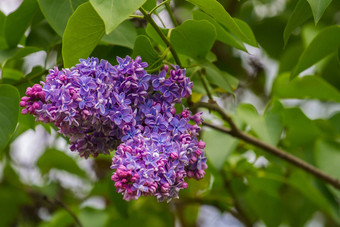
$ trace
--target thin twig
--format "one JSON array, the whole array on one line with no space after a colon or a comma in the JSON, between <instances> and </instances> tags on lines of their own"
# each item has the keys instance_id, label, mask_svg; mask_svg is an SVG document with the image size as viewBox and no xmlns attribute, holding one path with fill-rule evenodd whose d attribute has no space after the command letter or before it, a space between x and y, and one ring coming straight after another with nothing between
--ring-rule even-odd
<instances>
[{"instance_id":1,"label":"thin twig","mask_svg":"<svg viewBox=\"0 0 340 227\"><path fill-rule=\"evenodd\" d=\"M236 138L238 138L248 143L256 146L263 149L263 150L280 158L296 166L297 167L302 169L318 178L327 183L331 184L334 188L340 189L340 180L332 177L315 167L291 154L284 151L278 148L264 142L260 140L245 133L237 127L230 116L226 114L224 110L215 103L213 104L200 102L193 105L192 107L194 110L201 107L218 112L221 115L222 119L226 121L230 125L230 129L226 129L222 127L213 125L208 123L203 123L207 126L211 127L220 131L228 134Z\"/></svg>"},{"instance_id":2,"label":"thin twig","mask_svg":"<svg viewBox=\"0 0 340 227\"><path fill-rule=\"evenodd\" d=\"M164 1L161 3L157 5L152 9L149 11L150 16L152 14L153 14L154 11L163 5L168 3L170 0L165 0L167 1Z\"/></svg>"},{"instance_id":3,"label":"thin twig","mask_svg":"<svg viewBox=\"0 0 340 227\"><path fill-rule=\"evenodd\" d=\"M76 215L75 216L74 212L69 209L66 204L65 205L62 201L55 199L56 200L51 200L46 196L44 196L44 200L46 200L48 202L52 204L56 204L60 206L66 210L72 217L79 227L83 227L82 223L80 221Z\"/></svg>"},{"instance_id":4,"label":"thin twig","mask_svg":"<svg viewBox=\"0 0 340 227\"><path fill-rule=\"evenodd\" d=\"M246 227L250 227L253 226L252 223L247 215L239 203L238 199L235 194L230 184L230 183L224 174L223 173L221 174L222 176L225 187L229 193L233 200L234 204L233 204L235 209L236 209L238 215L236 216Z\"/></svg>"},{"instance_id":5,"label":"thin twig","mask_svg":"<svg viewBox=\"0 0 340 227\"><path fill-rule=\"evenodd\" d=\"M203 85L205 89L209 99L209 102L214 102L212 95L209 89L205 79L205 70L203 67L201 70L200 77Z\"/></svg>"},{"instance_id":6,"label":"thin twig","mask_svg":"<svg viewBox=\"0 0 340 227\"><path fill-rule=\"evenodd\" d=\"M139 10L143 14L145 18L151 25L155 30L163 41L169 48L176 63L178 65L182 68L182 65L176 51L175 50L173 46L168 39L163 33L153 19L150 14L141 7Z\"/></svg>"},{"instance_id":7,"label":"thin twig","mask_svg":"<svg viewBox=\"0 0 340 227\"><path fill-rule=\"evenodd\" d=\"M163 2L166 2L165 7L166 5L166 10L167 10L170 16L170 18L174 26L177 27L178 25L178 23L174 15L170 6L170 2L165 1Z\"/></svg>"}]
</instances>

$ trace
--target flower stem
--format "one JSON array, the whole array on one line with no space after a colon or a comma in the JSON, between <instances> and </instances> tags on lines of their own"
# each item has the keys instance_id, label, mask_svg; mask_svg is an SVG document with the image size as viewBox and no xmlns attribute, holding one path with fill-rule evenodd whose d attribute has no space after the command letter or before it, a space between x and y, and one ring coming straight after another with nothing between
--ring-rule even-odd
<instances>
[{"instance_id":1,"label":"flower stem","mask_svg":"<svg viewBox=\"0 0 340 227\"><path fill-rule=\"evenodd\" d=\"M158 34L163 41L169 48L176 63L178 65L182 68L182 65L176 51L175 50L173 46L170 42L169 40L163 33L153 19L149 13L141 7L139 10L143 14L145 19L148 21Z\"/></svg>"}]
</instances>

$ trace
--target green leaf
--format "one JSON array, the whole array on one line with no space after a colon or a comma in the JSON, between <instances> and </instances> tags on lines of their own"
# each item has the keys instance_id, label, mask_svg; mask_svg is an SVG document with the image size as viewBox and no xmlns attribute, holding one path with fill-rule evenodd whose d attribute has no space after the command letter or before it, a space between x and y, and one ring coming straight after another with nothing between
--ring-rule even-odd
<instances>
[{"instance_id":1,"label":"green leaf","mask_svg":"<svg viewBox=\"0 0 340 227\"><path fill-rule=\"evenodd\" d=\"M24 0L18 9L9 15L8 14L5 26L5 34L7 43L9 47L16 47L20 40L24 34L24 33L30 24L34 16L38 9L38 5L36 1L37 0Z\"/></svg>"},{"instance_id":2,"label":"green leaf","mask_svg":"<svg viewBox=\"0 0 340 227\"><path fill-rule=\"evenodd\" d=\"M283 106L278 102L274 102L271 107L264 115L260 116L257 111L255 107L250 104L242 104L237 108L236 115L246 123L250 126L257 136L259 138L265 142L270 144L276 146L280 139L282 133L283 127L280 118L280 112Z\"/></svg>"},{"instance_id":3,"label":"green leaf","mask_svg":"<svg viewBox=\"0 0 340 227\"><path fill-rule=\"evenodd\" d=\"M84 227L92 227L94 226L99 227L103 227L107 226L106 223L107 222L109 218L109 214L105 211L107 210L99 210L91 208L85 207L80 211L79 218Z\"/></svg>"},{"instance_id":4,"label":"green leaf","mask_svg":"<svg viewBox=\"0 0 340 227\"><path fill-rule=\"evenodd\" d=\"M139 56L141 57L143 61L147 62L150 68L155 68L157 63L157 62L161 63L159 54L155 51L151 44L150 40L147 36L141 35L139 36L138 36L135 42L132 55L132 58Z\"/></svg>"},{"instance_id":5,"label":"green leaf","mask_svg":"<svg viewBox=\"0 0 340 227\"><path fill-rule=\"evenodd\" d=\"M236 18L234 18L234 20L239 27L243 33L247 38L248 39L247 43L252 46L257 47L258 47L256 39L254 34L252 30L248 24L244 21Z\"/></svg>"},{"instance_id":6,"label":"green leaf","mask_svg":"<svg viewBox=\"0 0 340 227\"><path fill-rule=\"evenodd\" d=\"M98 13L103 20L104 21L106 34L108 34L114 30L117 26L125 20L129 18L129 15L133 14L136 10L142 6L146 0L123 0L125 1L117 0L90 0L91 3L94 8Z\"/></svg>"},{"instance_id":7,"label":"green leaf","mask_svg":"<svg viewBox=\"0 0 340 227\"><path fill-rule=\"evenodd\" d=\"M313 13L315 24L317 24L319 20L320 20L326 9L330 4L333 1L331 0L307 0L310 5L311 8Z\"/></svg>"},{"instance_id":8,"label":"green leaf","mask_svg":"<svg viewBox=\"0 0 340 227\"><path fill-rule=\"evenodd\" d=\"M163 46L166 46L164 42L160 37L156 31L152 26L153 25L149 24L147 25L145 30L148 36L153 40L159 44ZM165 36L167 36L169 29L159 28Z\"/></svg>"},{"instance_id":9,"label":"green leaf","mask_svg":"<svg viewBox=\"0 0 340 227\"><path fill-rule=\"evenodd\" d=\"M64 65L67 68L72 66L79 62L79 59L88 57L94 49L103 36L105 32L105 27L103 22L99 16L93 8L90 3L81 4L70 18L68 22L63 36L62 44L62 50Z\"/></svg>"},{"instance_id":10,"label":"green leaf","mask_svg":"<svg viewBox=\"0 0 340 227\"><path fill-rule=\"evenodd\" d=\"M318 140L315 145L315 151L314 149L315 155L316 165L327 174L335 178L340 179L340 167L339 163L340 157L340 150L339 148L340 144L335 142L331 141ZM340 197L340 192L334 188L330 187L331 190L336 194L339 199Z\"/></svg>"},{"instance_id":11,"label":"green leaf","mask_svg":"<svg viewBox=\"0 0 340 227\"><path fill-rule=\"evenodd\" d=\"M15 225L16 221L17 220L20 213L20 208L26 204L32 203L31 202L31 198L25 193L23 189L15 187L11 187L6 185L1 185L0 190L0 214L1 212L0 225L3 226L10 226Z\"/></svg>"},{"instance_id":12,"label":"green leaf","mask_svg":"<svg viewBox=\"0 0 340 227\"><path fill-rule=\"evenodd\" d=\"M213 165L214 165L216 169L220 170L222 167L227 158L235 149L239 141L230 136L218 131L214 130L205 130L202 137L202 140L206 142L206 146L205 150L208 158Z\"/></svg>"},{"instance_id":13,"label":"green leaf","mask_svg":"<svg viewBox=\"0 0 340 227\"><path fill-rule=\"evenodd\" d=\"M7 84L13 83L18 81L24 77L24 74L20 71L15 69L9 68L4 68L2 71L2 76L1 81L4 83L9 83Z\"/></svg>"},{"instance_id":14,"label":"green leaf","mask_svg":"<svg viewBox=\"0 0 340 227\"><path fill-rule=\"evenodd\" d=\"M8 47L7 44L5 34L6 19L6 15L2 12L0 10L0 49L6 49Z\"/></svg>"},{"instance_id":15,"label":"green leaf","mask_svg":"<svg viewBox=\"0 0 340 227\"><path fill-rule=\"evenodd\" d=\"M103 36L102 41L112 44L127 47L131 49L133 48L137 35L137 31L135 27L132 22L127 20L122 23L113 31L109 34Z\"/></svg>"},{"instance_id":16,"label":"green leaf","mask_svg":"<svg viewBox=\"0 0 340 227\"><path fill-rule=\"evenodd\" d=\"M243 31L244 27L240 28L239 26L224 8L218 1L214 0L186 0L189 2L197 6L203 11L212 17L218 22L232 33L236 35L243 41L251 45L256 42L256 40L252 40L251 37L247 37L245 33L245 31Z\"/></svg>"},{"instance_id":17,"label":"green leaf","mask_svg":"<svg viewBox=\"0 0 340 227\"><path fill-rule=\"evenodd\" d=\"M74 159L63 152L55 149L49 148L43 154L39 159L37 162L37 165L40 169L43 175L49 172L53 168L66 171L73 174L83 177L87 176L83 169L79 167Z\"/></svg>"},{"instance_id":18,"label":"green leaf","mask_svg":"<svg viewBox=\"0 0 340 227\"><path fill-rule=\"evenodd\" d=\"M213 24L215 27L217 35L216 39L226 44L236 48L244 51L247 52L247 51L242 42L232 35L221 26L218 22L208 15L203 12L199 10L197 10L193 12L193 18L196 20L206 20Z\"/></svg>"},{"instance_id":19,"label":"green leaf","mask_svg":"<svg viewBox=\"0 0 340 227\"><path fill-rule=\"evenodd\" d=\"M17 125L18 120L19 106L19 94L18 90L14 87L9 85L0 85L0 129L1 127L0 134L0 152L6 146L9 140Z\"/></svg>"},{"instance_id":20,"label":"green leaf","mask_svg":"<svg viewBox=\"0 0 340 227\"><path fill-rule=\"evenodd\" d=\"M61 43L61 38L52 28L46 21L42 21L42 22L33 27L31 27L31 30L26 40L26 45L29 46L33 46L41 48L47 51L48 52L56 45L60 43Z\"/></svg>"},{"instance_id":21,"label":"green leaf","mask_svg":"<svg viewBox=\"0 0 340 227\"><path fill-rule=\"evenodd\" d=\"M305 76L301 78L296 78L291 81L289 81L290 74L286 73L278 77L275 81L273 87L273 95L274 95L280 98L286 98L309 99L317 99L325 101L331 101L340 102L340 92L330 84L320 77L316 76Z\"/></svg>"},{"instance_id":22,"label":"green leaf","mask_svg":"<svg viewBox=\"0 0 340 227\"><path fill-rule=\"evenodd\" d=\"M312 16L312 13L310 8L306 0L299 0L294 9L288 20L288 22L285 28L284 33L284 41L285 45L286 45L292 32L306 21Z\"/></svg>"},{"instance_id":23,"label":"green leaf","mask_svg":"<svg viewBox=\"0 0 340 227\"><path fill-rule=\"evenodd\" d=\"M222 71L212 63L208 62L205 62L201 64L205 69L206 71L206 76L209 82L217 86L222 88L228 92L232 93L232 95L235 88L236 90L236 88L238 84L238 80L230 75L226 72ZM235 85L235 80L232 79L236 79L236 83Z\"/></svg>"},{"instance_id":24,"label":"green leaf","mask_svg":"<svg viewBox=\"0 0 340 227\"><path fill-rule=\"evenodd\" d=\"M326 28L321 31L312 41L306 49L302 54L298 62L292 75L292 78L296 77L299 73L308 68L322 59L333 53L337 51L340 45L340 25L335 25Z\"/></svg>"},{"instance_id":25,"label":"green leaf","mask_svg":"<svg viewBox=\"0 0 340 227\"><path fill-rule=\"evenodd\" d=\"M40 7L40 8L46 19L51 26L57 33L60 36L62 36L66 27L68 21L71 16L77 8L80 5L88 1L89 0L38 0Z\"/></svg>"},{"instance_id":26,"label":"green leaf","mask_svg":"<svg viewBox=\"0 0 340 227\"><path fill-rule=\"evenodd\" d=\"M321 169L326 173L329 174L334 177L340 179L340 164L339 166L340 154L339 143L329 142L321 140L318 140L315 146L315 158L317 166Z\"/></svg>"},{"instance_id":27,"label":"green leaf","mask_svg":"<svg viewBox=\"0 0 340 227\"><path fill-rule=\"evenodd\" d=\"M184 22L184 23L172 30L171 34L170 39L173 45L177 52L191 57L195 59L204 59L210 50L216 38L216 32L214 26L209 22L205 20L199 21L192 20L188 20Z\"/></svg>"}]
</instances>

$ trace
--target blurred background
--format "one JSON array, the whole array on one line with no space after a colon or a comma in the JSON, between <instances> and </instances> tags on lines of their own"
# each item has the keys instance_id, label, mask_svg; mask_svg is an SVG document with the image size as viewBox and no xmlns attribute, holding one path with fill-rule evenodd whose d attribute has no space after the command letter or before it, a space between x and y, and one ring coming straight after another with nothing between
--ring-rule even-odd
<instances>
[{"instance_id":1,"label":"blurred background","mask_svg":"<svg viewBox=\"0 0 340 227\"><path fill-rule=\"evenodd\" d=\"M180 199L165 203L158 203L155 198L141 198L137 201L126 202L116 191L110 177L112 173L110 167L113 154L85 160L69 150L68 142L57 133L53 127L36 122L32 116L20 115L18 127L9 144L0 155L0 226L75 226L79 225L86 226L185 226L217 227L232 226L306 226L310 227L329 226L340 226L339 193L300 170L252 146L220 132L204 128L201 136L207 145L208 167L205 179L200 181L188 180L189 188L180 192ZM334 141L338 142L340 104L312 99L296 99L288 96L276 98L272 85L281 86L283 75L292 71L302 52L320 30L329 25L340 24L340 1L336 0L330 2L321 19L316 26L311 15L293 31L286 46L283 37L285 28L297 4L298 0L218 0L231 16L242 19L249 24L259 44L257 48L245 44L247 52L234 48L221 41L215 41L212 51L215 66L238 79L233 95L220 88L216 83L209 84L215 100L236 118L245 131L262 139L257 131L276 123L277 112L282 112L281 121L284 132L279 136L277 145L303 159L315 164L312 154L320 146L330 151L325 162L333 159L334 171L340 172L339 146L320 142L313 143L320 138L329 138L332 130L336 135ZM20 74L40 73L60 63L61 39L46 21L39 9L25 33L24 46L39 46L40 50L9 63L1 71L4 80L4 73ZM337 54L333 54L300 75L317 75L336 88L340 90L340 67ZM130 47L106 44L97 46L92 55L115 63L115 56L124 56L133 52ZM170 1L176 19L180 23L193 17L194 6L185 1ZM173 28L170 16L165 8L159 8L154 19L160 27ZM17 0L0 0L0 9L6 16L15 11L23 1ZM202 83L194 78L194 98L207 101ZM203 116L206 121L219 125L223 124L217 116L206 111ZM26 88L42 79L37 76L34 80L17 85L22 97ZM132 19L139 35L146 24L144 20ZM1 64L10 56L7 50L0 50ZM253 114L250 120L249 111Z\"/></svg>"}]
</instances>

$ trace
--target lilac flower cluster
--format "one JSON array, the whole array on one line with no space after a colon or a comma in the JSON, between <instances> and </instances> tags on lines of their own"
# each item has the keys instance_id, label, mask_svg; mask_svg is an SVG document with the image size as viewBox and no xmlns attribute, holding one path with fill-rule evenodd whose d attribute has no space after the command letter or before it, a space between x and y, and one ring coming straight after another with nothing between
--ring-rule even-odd
<instances>
[{"instance_id":1,"label":"lilac flower cluster","mask_svg":"<svg viewBox=\"0 0 340 227\"><path fill-rule=\"evenodd\" d=\"M186 108L178 115L173 105L191 94L192 84L189 78L185 76L185 70L175 66L170 70L166 64L159 74L149 75L145 69L148 65L138 57L134 60L127 56L125 59L117 58L118 64L113 66L107 61L94 58L83 60L72 69L50 70L45 82L41 82L42 86L37 84L27 89L26 94L21 100L20 104L23 108L22 114L33 114L39 121L53 123L59 128L59 132L70 139L71 150L77 150L82 157L96 156L100 153L108 154L112 150L117 149L113 158L112 168L116 170L112 177L118 192L123 194L125 200L137 199L141 195L153 195L160 201L177 198L179 190L188 187L184 177L199 179L203 178L207 167L204 152L205 143L196 139L200 129L198 125L202 123L201 112L193 115Z\"/></svg>"}]
</instances>

